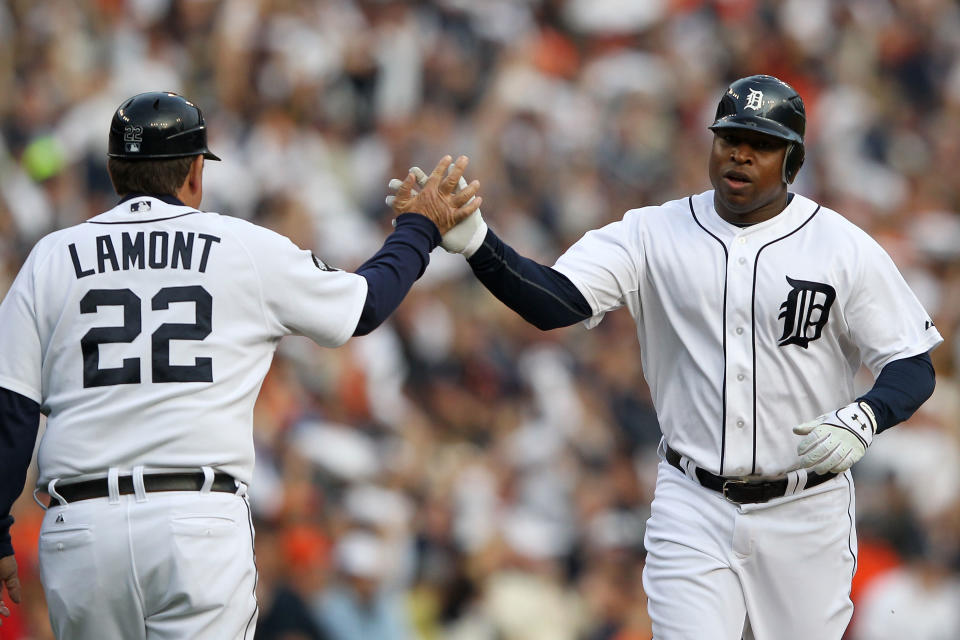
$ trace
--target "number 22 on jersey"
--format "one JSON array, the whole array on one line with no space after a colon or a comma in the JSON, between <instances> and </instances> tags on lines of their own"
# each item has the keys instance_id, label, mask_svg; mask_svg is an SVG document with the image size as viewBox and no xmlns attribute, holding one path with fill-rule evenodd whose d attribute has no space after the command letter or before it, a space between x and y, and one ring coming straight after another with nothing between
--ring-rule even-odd
<instances>
[{"instance_id":1,"label":"number 22 on jersey","mask_svg":"<svg viewBox=\"0 0 960 640\"><path fill-rule=\"evenodd\" d=\"M83 358L83 388L141 383L142 377L140 357L124 358L120 367L100 368L100 344L133 342L142 331L141 298L129 289L91 289L80 300L81 314L96 313L102 307L121 307L123 311L123 325L94 327L88 330L80 341ZM151 299L152 313L168 310L171 303L193 302L195 307L194 323L163 323L151 334L151 381L155 383L176 382L212 382L212 359L208 357L195 357L193 365L174 365L170 363L170 340L203 341L210 333L212 324L212 297L201 285L163 287Z\"/></svg>"}]
</instances>

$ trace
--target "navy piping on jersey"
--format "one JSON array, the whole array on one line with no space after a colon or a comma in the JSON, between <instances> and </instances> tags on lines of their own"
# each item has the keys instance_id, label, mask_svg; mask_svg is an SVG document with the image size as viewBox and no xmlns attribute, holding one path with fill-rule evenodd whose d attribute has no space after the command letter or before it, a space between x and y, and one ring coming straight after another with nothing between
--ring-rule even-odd
<instances>
[{"instance_id":1,"label":"navy piping on jersey","mask_svg":"<svg viewBox=\"0 0 960 640\"><path fill-rule=\"evenodd\" d=\"M248 521L251 543L252 560L255 574L253 590L254 604L254 608L248 621L244 631L244 640L246 640L247 636L259 610L259 603L256 594L259 578L259 573L256 561L256 556L254 540L254 530L251 507L248 499L244 496L244 500L248 515Z\"/></svg>"},{"instance_id":2,"label":"navy piping on jersey","mask_svg":"<svg viewBox=\"0 0 960 640\"><path fill-rule=\"evenodd\" d=\"M175 196L164 194L131 193L124 196L119 200L118 205L131 200L135 199L148 197L159 200L171 205L178 206L187 206ZM169 217L149 219L135 219L111 222L95 221L85 221L91 224L107 225L120 224L136 224L157 222L167 220L171 220L188 215L199 213L199 211L194 210L183 214Z\"/></svg>"},{"instance_id":3,"label":"navy piping on jersey","mask_svg":"<svg viewBox=\"0 0 960 640\"><path fill-rule=\"evenodd\" d=\"M186 213L174 216L150 219L135 219L109 222L105 221L86 221L87 223L100 225L141 224L171 220L190 215L200 213L197 211L191 211Z\"/></svg>"},{"instance_id":4,"label":"navy piping on jersey","mask_svg":"<svg viewBox=\"0 0 960 640\"><path fill-rule=\"evenodd\" d=\"M792 235L800 230L816 216L821 207L818 205L814 212L801 224L795 229L786 234L767 243L758 249L754 262L754 267L751 300L751 337L752 359L753 393L753 414L752 418L753 440L753 449L751 474L756 474L757 438L757 400L756 341L756 311L755 306L757 275L760 255L764 249Z\"/></svg>"},{"instance_id":5,"label":"navy piping on jersey","mask_svg":"<svg viewBox=\"0 0 960 640\"><path fill-rule=\"evenodd\" d=\"M848 549L851 555L853 562L853 567L851 577L852 579L856 572L857 566L857 555L853 549L854 524L853 507L854 488L853 488L849 473L844 473L843 476L847 484L848 492L848 505L847 512L849 524L848 535Z\"/></svg>"},{"instance_id":6,"label":"navy piping on jersey","mask_svg":"<svg viewBox=\"0 0 960 640\"><path fill-rule=\"evenodd\" d=\"M727 279L727 264L729 259L727 247L719 238L704 227L697 218L693 205L691 196L688 201L691 214L696 224L719 243L724 253L724 284L722 317L722 344L723 356L722 397L721 441L720 464L719 475L724 475L726 420L726 332Z\"/></svg>"}]
</instances>

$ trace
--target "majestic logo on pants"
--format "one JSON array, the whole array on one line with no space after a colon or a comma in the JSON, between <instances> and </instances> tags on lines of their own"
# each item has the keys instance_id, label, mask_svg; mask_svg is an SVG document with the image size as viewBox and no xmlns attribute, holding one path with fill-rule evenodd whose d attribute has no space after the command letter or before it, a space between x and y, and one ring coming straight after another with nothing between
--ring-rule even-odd
<instances>
[{"instance_id":1,"label":"majestic logo on pants","mask_svg":"<svg viewBox=\"0 0 960 640\"><path fill-rule=\"evenodd\" d=\"M780 306L781 314L777 317L784 320L783 331L778 344L782 347L791 344L795 344L807 349L809 342L819 338L828 319L830 309L836 297L835 289L828 284L793 279L788 276L785 278L792 288L784 302Z\"/></svg>"}]
</instances>

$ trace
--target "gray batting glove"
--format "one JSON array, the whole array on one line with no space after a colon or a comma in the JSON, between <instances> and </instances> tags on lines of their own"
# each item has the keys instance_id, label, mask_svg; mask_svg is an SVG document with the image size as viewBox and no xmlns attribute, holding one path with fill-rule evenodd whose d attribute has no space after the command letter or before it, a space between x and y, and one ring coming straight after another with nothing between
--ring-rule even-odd
<instances>
[{"instance_id":1,"label":"gray batting glove","mask_svg":"<svg viewBox=\"0 0 960 640\"><path fill-rule=\"evenodd\" d=\"M819 474L844 472L864 456L867 447L871 444L877 428L876 419L870 406L864 402L855 402L833 412L825 414L812 421L797 426L792 430L798 435L804 436L798 445L797 452L801 459L802 466Z\"/></svg>"},{"instance_id":2,"label":"gray batting glove","mask_svg":"<svg viewBox=\"0 0 960 640\"><path fill-rule=\"evenodd\" d=\"M478 209L442 236L442 241L440 246L450 253L460 253L469 259L481 245L485 237L488 228L479 209ZM423 170L415 166L408 170L415 176L418 185L422 187L426 182L428 177ZM402 183L400 179L391 179L387 187L395 193ZM457 193L465 188L468 184L462 175L458 183ZM395 195L388 195L385 199L386 204L392 208L395 200ZM468 202L472 202L472 197Z\"/></svg>"}]
</instances>

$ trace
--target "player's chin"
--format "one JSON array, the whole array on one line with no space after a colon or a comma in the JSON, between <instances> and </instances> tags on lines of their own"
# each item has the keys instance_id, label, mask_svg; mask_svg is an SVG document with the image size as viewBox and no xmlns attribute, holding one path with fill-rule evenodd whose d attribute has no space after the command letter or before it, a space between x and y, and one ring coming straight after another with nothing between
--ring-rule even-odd
<instances>
[{"instance_id":1,"label":"player's chin","mask_svg":"<svg viewBox=\"0 0 960 640\"><path fill-rule=\"evenodd\" d=\"M734 188L722 183L716 190L721 202L729 211L742 212L750 211L756 208L756 202L757 198L752 183L745 183L744 185Z\"/></svg>"}]
</instances>

